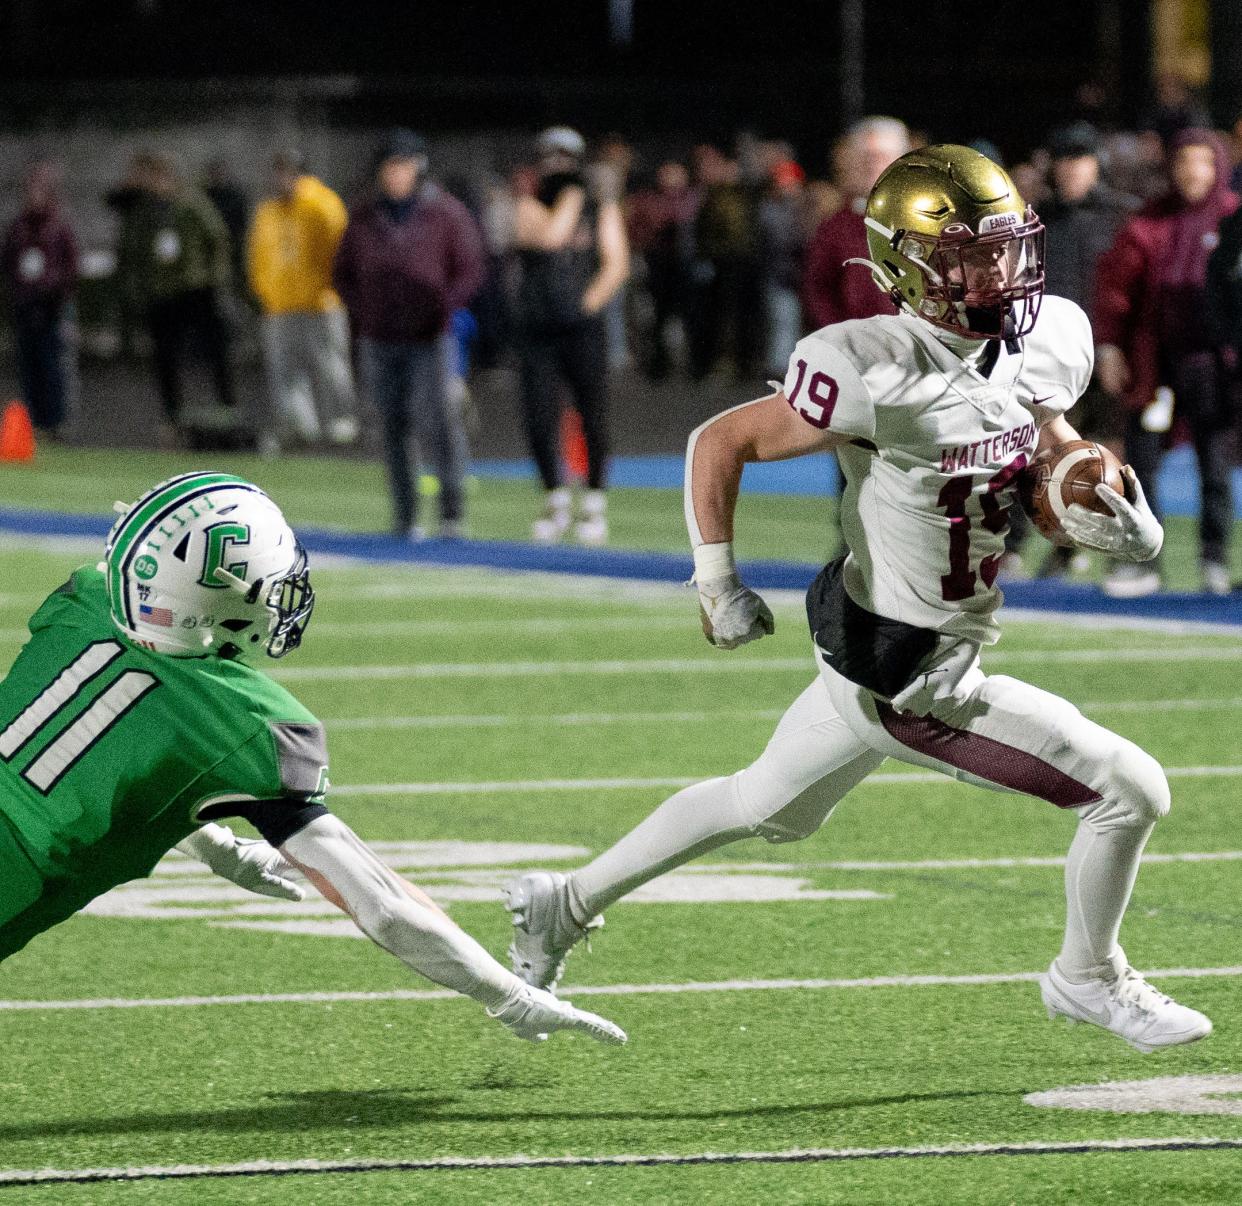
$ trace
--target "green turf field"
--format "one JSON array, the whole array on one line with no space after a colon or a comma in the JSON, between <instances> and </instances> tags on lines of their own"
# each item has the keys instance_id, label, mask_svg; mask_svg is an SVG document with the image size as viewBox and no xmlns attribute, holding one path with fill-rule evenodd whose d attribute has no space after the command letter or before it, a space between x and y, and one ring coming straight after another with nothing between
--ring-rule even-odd
<instances>
[{"instance_id":1,"label":"green turf field","mask_svg":"<svg viewBox=\"0 0 1242 1206\"><path fill-rule=\"evenodd\" d=\"M631 1032L623 1050L562 1036L540 1048L517 1043L466 1001L401 997L428 989L316 899L297 906L247 895L173 859L151 880L122 887L1 966L0 1203L405 1202L1237 1202L1242 1150L876 1157L877 1150L1121 1140L1242 1139L1242 1078L1210 1101L1234 1113L1117 1113L1033 1107L1025 1094L1102 1082L1235 1073L1242 1057L1237 861L1216 857L1236 851L1241 639L1014 623L984 664L1061 692L1159 757L1170 770L1175 808L1156 830L1122 938L1137 967L1172 970L1157 983L1214 1018L1217 1033L1199 1045L1144 1057L1098 1030L1048 1022L1031 979L1058 950L1063 911L1060 868L1073 820L1046 805L937 780L893 781L894 763L858 788L819 834L797 845L738 844L646 888L644 900L615 906L591 953L575 952L566 980L598 994L570 994ZM320 602L305 645L276 672L329 725L335 809L499 955L509 939L497 888L520 865L574 866L644 816L678 783L745 765L811 674L797 600L777 599L777 636L729 655L704 645L687 591L483 572L336 565L315 572ZM4 1188L4 1171L309 1161L442 1161L428 1169ZM87 552L0 537L0 671L18 650L24 618ZM655 1166L449 1168L444 1159L681 1157ZM865 1149L868 1159L702 1165L693 1156ZM84 506L100 486L69 476L30 505ZM132 497L153 474L135 459L130 478L102 485ZM308 488L290 511L315 520Z\"/></svg>"}]
</instances>

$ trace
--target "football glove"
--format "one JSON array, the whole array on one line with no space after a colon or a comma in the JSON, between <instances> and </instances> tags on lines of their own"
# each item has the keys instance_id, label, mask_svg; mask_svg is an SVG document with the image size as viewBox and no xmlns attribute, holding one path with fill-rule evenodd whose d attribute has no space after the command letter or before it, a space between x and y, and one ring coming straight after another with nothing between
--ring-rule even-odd
<instances>
[{"instance_id":1,"label":"football glove","mask_svg":"<svg viewBox=\"0 0 1242 1206\"><path fill-rule=\"evenodd\" d=\"M694 580L699 596L701 625L706 639L717 648L732 649L774 632L774 619L769 608L758 594L743 584L734 566L731 544L701 545L694 550L695 568Z\"/></svg>"},{"instance_id":2,"label":"football glove","mask_svg":"<svg viewBox=\"0 0 1242 1206\"><path fill-rule=\"evenodd\" d=\"M891 698L891 705L896 711L912 713L917 716L926 716L939 703L952 697L962 680L976 662L978 647L965 639L956 643L946 657L936 662L926 671L917 675L906 687Z\"/></svg>"},{"instance_id":3,"label":"football glove","mask_svg":"<svg viewBox=\"0 0 1242 1206\"><path fill-rule=\"evenodd\" d=\"M305 891L286 877L295 870L267 841L237 838L228 827L208 823L177 845L177 849L201 861L215 874L257 894L295 901L304 900Z\"/></svg>"},{"instance_id":4,"label":"football glove","mask_svg":"<svg viewBox=\"0 0 1242 1206\"><path fill-rule=\"evenodd\" d=\"M1111 510L1111 515L1098 514L1077 503L1071 504L1062 518L1061 527L1076 543L1126 561L1141 562L1149 561L1159 554L1163 541L1163 528L1148 506L1142 487L1131 466L1123 466L1122 473L1133 497L1131 501L1103 483L1095 485L1095 493Z\"/></svg>"}]
</instances>

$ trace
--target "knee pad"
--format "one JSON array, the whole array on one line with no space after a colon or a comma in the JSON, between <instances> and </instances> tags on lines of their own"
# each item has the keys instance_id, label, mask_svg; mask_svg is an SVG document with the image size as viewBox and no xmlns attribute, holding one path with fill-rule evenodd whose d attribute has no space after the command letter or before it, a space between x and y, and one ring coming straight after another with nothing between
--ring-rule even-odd
<instances>
[{"instance_id":1,"label":"knee pad","mask_svg":"<svg viewBox=\"0 0 1242 1206\"><path fill-rule=\"evenodd\" d=\"M1149 826L1169 812L1171 800L1167 778L1160 764L1152 757L1130 742L1122 742L1109 761L1106 781L1100 801L1081 810L1082 818L1097 828L1106 829Z\"/></svg>"}]
</instances>

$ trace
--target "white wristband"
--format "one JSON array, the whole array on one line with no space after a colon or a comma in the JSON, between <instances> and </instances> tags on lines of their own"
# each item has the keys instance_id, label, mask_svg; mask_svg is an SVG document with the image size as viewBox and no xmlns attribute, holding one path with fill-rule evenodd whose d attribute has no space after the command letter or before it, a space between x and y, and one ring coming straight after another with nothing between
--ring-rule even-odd
<instances>
[{"instance_id":1,"label":"white wristband","mask_svg":"<svg viewBox=\"0 0 1242 1206\"><path fill-rule=\"evenodd\" d=\"M715 581L736 574L736 568L732 543L728 541L701 545L694 548L695 582L704 582Z\"/></svg>"}]
</instances>

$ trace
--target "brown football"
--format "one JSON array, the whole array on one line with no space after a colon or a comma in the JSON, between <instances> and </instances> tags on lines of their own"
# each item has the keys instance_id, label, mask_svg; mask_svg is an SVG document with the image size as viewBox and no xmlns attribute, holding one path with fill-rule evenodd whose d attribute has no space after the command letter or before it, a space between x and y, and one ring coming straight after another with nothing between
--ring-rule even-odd
<instances>
[{"instance_id":1,"label":"brown football","mask_svg":"<svg viewBox=\"0 0 1242 1206\"><path fill-rule=\"evenodd\" d=\"M1106 504L1095 494L1095 486L1102 482L1128 498L1129 492L1120 461L1107 449L1092 441L1078 440L1054 446L1042 451L1018 477L1018 493L1023 508L1042 535L1055 544L1068 547L1074 543L1061 529L1061 518L1070 504L1075 503L1102 514L1110 514Z\"/></svg>"}]
</instances>

